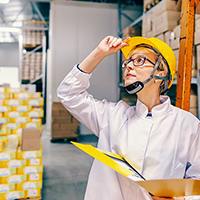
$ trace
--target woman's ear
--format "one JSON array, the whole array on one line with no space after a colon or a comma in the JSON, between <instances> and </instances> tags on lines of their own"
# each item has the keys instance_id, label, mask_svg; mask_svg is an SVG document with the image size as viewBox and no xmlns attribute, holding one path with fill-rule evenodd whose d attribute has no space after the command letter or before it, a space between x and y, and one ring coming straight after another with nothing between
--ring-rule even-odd
<instances>
[{"instance_id":1,"label":"woman's ear","mask_svg":"<svg viewBox=\"0 0 200 200\"><path fill-rule=\"evenodd\" d=\"M166 76L166 72L164 71L158 71L154 74L157 76Z\"/></svg>"}]
</instances>

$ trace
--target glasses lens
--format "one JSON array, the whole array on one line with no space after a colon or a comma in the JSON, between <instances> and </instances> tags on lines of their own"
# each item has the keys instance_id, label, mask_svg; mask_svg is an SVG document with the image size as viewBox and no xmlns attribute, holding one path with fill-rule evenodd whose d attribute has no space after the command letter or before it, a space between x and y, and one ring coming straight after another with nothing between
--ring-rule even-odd
<instances>
[{"instance_id":1,"label":"glasses lens","mask_svg":"<svg viewBox=\"0 0 200 200\"><path fill-rule=\"evenodd\" d=\"M135 58L134 61L134 65L137 66L142 66L144 64L145 60L145 58L141 57L137 57L139 58Z\"/></svg>"},{"instance_id":2,"label":"glasses lens","mask_svg":"<svg viewBox=\"0 0 200 200\"><path fill-rule=\"evenodd\" d=\"M126 68L130 61L131 60L124 60L122 64L122 68Z\"/></svg>"}]
</instances>

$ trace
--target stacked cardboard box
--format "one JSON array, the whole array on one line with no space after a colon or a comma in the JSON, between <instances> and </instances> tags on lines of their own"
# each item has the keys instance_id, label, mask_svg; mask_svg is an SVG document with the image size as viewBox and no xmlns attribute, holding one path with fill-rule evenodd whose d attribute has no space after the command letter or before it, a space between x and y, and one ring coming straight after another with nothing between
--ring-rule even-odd
<instances>
[{"instance_id":1,"label":"stacked cardboard box","mask_svg":"<svg viewBox=\"0 0 200 200\"><path fill-rule=\"evenodd\" d=\"M129 37L140 36L141 36L141 28L139 27L126 27L123 31L123 39L125 39Z\"/></svg>"},{"instance_id":2,"label":"stacked cardboard box","mask_svg":"<svg viewBox=\"0 0 200 200\"><path fill-rule=\"evenodd\" d=\"M24 88L0 88L1 94L9 94L8 96L4 95L6 97L0 100L0 114L1 112L0 123L1 124L0 133L0 199L15 199L37 197L41 197L43 167L42 162L42 144L40 138L42 130L41 118L43 117L43 100L40 93L36 92L32 93L28 92L24 92Z\"/></svg>"},{"instance_id":3,"label":"stacked cardboard box","mask_svg":"<svg viewBox=\"0 0 200 200\"><path fill-rule=\"evenodd\" d=\"M33 80L40 76L42 74L43 70L42 66L43 61L42 52L37 52L31 53L28 51L24 51L23 57L22 68L22 80ZM38 45L42 45L42 39L45 34L45 32L40 30L31 30L31 28L44 28L45 24L44 22L36 21L24 21L23 24L23 44L24 48L34 48L38 46Z\"/></svg>"},{"instance_id":4,"label":"stacked cardboard box","mask_svg":"<svg viewBox=\"0 0 200 200\"><path fill-rule=\"evenodd\" d=\"M35 20L31 21L23 21L23 42L24 46L31 46L35 47L34 46L42 44L42 36L46 34L45 33L43 30L31 30L31 28L36 28L36 27L40 28L44 28L46 23L44 22L38 21L34 21Z\"/></svg>"},{"instance_id":5,"label":"stacked cardboard box","mask_svg":"<svg viewBox=\"0 0 200 200\"><path fill-rule=\"evenodd\" d=\"M52 141L53 139L64 138L78 138L79 136L79 122L66 110L60 102L53 102L52 113Z\"/></svg>"}]
</instances>

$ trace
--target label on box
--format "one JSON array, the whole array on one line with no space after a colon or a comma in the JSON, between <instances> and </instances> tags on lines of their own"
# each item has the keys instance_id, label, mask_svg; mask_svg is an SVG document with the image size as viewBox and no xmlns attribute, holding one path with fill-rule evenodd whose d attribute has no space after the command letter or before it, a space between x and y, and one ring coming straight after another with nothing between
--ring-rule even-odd
<instances>
[{"instance_id":1,"label":"label on box","mask_svg":"<svg viewBox=\"0 0 200 200\"><path fill-rule=\"evenodd\" d=\"M19 160L11 160L8 162L8 166L11 168L20 167L23 165L21 165L21 161Z\"/></svg>"},{"instance_id":2,"label":"label on box","mask_svg":"<svg viewBox=\"0 0 200 200\"><path fill-rule=\"evenodd\" d=\"M31 182L32 181L39 180L39 174L31 174L30 177Z\"/></svg>"},{"instance_id":3,"label":"label on box","mask_svg":"<svg viewBox=\"0 0 200 200\"><path fill-rule=\"evenodd\" d=\"M17 109L17 111L21 112L25 112L29 110L29 107L27 106L18 106Z\"/></svg>"},{"instance_id":4,"label":"label on box","mask_svg":"<svg viewBox=\"0 0 200 200\"><path fill-rule=\"evenodd\" d=\"M11 109L8 109L11 107L4 106L0 106L0 112L5 112Z\"/></svg>"},{"instance_id":5,"label":"label on box","mask_svg":"<svg viewBox=\"0 0 200 200\"><path fill-rule=\"evenodd\" d=\"M38 194L37 190L31 190L29 191L28 192L28 196L31 197L39 195Z\"/></svg>"},{"instance_id":6,"label":"label on box","mask_svg":"<svg viewBox=\"0 0 200 200\"><path fill-rule=\"evenodd\" d=\"M31 159L31 160L30 164L33 165L39 165L40 163L40 159Z\"/></svg>"},{"instance_id":7,"label":"label on box","mask_svg":"<svg viewBox=\"0 0 200 200\"><path fill-rule=\"evenodd\" d=\"M38 106L39 104L40 103L36 100L31 100L30 102L29 100L29 105L34 106Z\"/></svg>"},{"instance_id":8,"label":"label on box","mask_svg":"<svg viewBox=\"0 0 200 200\"><path fill-rule=\"evenodd\" d=\"M3 161L10 160L10 154L8 153L0 153L0 161Z\"/></svg>"},{"instance_id":9,"label":"label on box","mask_svg":"<svg viewBox=\"0 0 200 200\"><path fill-rule=\"evenodd\" d=\"M36 182L27 182L22 185L24 186L22 186L24 190L27 190L36 189Z\"/></svg>"},{"instance_id":10,"label":"label on box","mask_svg":"<svg viewBox=\"0 0 200 200\"><path fill-rule=\"evenodd\" d=\"M17 123L25 123L30 120L27 120L30 118L24 117L18 117L16 120Z\"/></svg>"},{"instance_id":11,"label":"label on box","mask_svg":"<svg viewBox=\"0 0 200 200\"><path fill-rule=\"evenodd\" d=\"M14 106L15 106L19 105L19 101L17 100L9 100L9 105Z\"/></svg>"},{"instance_id":12,"label":"label on box","mask_svg":"<svg viewBox=\"0 0 200 200\"><path fill-rule=\"evenodd\" d=\"M11 174L10 170L7 168L0 168L0 176L10 176Z\"/></svg>"},{"instance_id":13,"label":"label on box","mask_svg":"<svg viewBox=\"0 0 200 200\"><path fill-rule=\"evenodd\" d=\"M19 199L19 198L24 196L24 192L15 191L11 191L13 192L10 192L5 195L6 197L6 199L10 200ZM21 192L21 196L20 194Z\"/></svg>"},{"instance_id":14,"label":"label on box","mask_svg":"<svg viewBox=\"0 0 200 200\"><path fill-rule=\"evenodd\" d=\"M22 179L21 181L21 175L16 175L9 177L8 180L9 183L21 183Z\"/></svg>"},{"instance_id":15,"label":"label on box","mask_svg":"<svg viewBox=\"0 0 200 200\"><path fill-rule=\"evenodd\" d=\"M27 167L23 170L25 174L33 174L37 173L37 171L36 167Z\"/></svg>"},{"instance_id":16,"label":"label on box","mask_svg":"<svg viewBox=\"0 0 200 200\"><path fill-rule=\"evenodd\" d=\"M24 152L23 157L25 159L32 159L36 158L36 153L34 152L29 151L25 153Z\"/></svg>"},{"instance_id":17,"label":"label on box","mask_svg":"<svg viewBox=\"0 0 200 200\"><path fill-rule=\"evenodd\" d=\"M9 185L5 184L0 184L0 192L2 193L9 192Z\"/></svg>"},{"instance_id":18,"label":"label on box","mask_svg":"<svg viewBox=\"0 0 200 200\"><path fill-rule=\"evenodd\" d=\"M5 118L4 117L0 118L0 124L9 122L9 118Z\"/></svg>"},{"instance_id":19,"label":"label on box","mask_svg":"<svg viewBox=\"0 0 200 200\"><path fill-rule=\"evenodd\" d=\"M28 99L30 95L29 93L19 93L18 96L19 99Z\"/></svg>"},{"instance_id":20,"label":"label on box","mask_svg":"<svg viewBox=\"0 0 200 200\"><path fill-rule=\"evenodd\" d=\"M32 111L28 113L29 117L35 117L36 118L40 116L41 114L41 113L36 111Z\"/></svg>"},{"instance_id":21,"label":"label on box","mask_svg":"<svg viewBox=\"0 0 200 200\"><path fill-rule=\"evenodd\" d=\"M15 118L20 116L19 112L16 112L15 111L7 113L9 117Z\"/></svg>"}]
</instances>

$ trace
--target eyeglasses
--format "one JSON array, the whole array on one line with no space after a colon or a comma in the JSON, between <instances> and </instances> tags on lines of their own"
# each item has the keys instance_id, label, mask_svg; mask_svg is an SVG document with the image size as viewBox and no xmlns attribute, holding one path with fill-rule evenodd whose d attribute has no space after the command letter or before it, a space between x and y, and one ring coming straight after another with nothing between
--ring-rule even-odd
<instances>
[{"instance_id":1,"label":"eyeglasses","mask_svg":"<svg viewBox=\"0 0 200 200\"><path fill-rule=\"evenodd\" d=\"M136 66L140 66L144 65L144 64L146 60L150 62L151 64L156 65L154 63L147 58L145 57L137 57L133 59L127 59L122 62L122 68L126 68L129 63L132 62L133 65Z\"/></svg>"}]
</instances>

